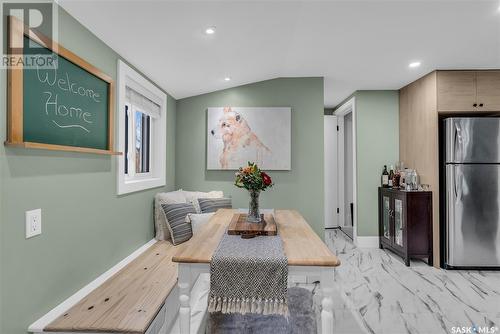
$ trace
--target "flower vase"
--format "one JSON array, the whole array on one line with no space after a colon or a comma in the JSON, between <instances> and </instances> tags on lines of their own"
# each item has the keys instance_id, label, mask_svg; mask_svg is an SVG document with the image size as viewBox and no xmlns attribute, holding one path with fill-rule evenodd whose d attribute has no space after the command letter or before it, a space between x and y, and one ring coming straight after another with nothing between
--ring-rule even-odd
<instances>
[{"instance_id":1,"label":"flower vase","mask_svg":"<svg viewBox=\"0 0 500 334\"><path fill-rule=\"evenodd\" d=\"M260 213L259 208L259 199L260 191L256 190L249 190L250 194L249 211L247 217L247 221L249 222L256 223L260 223L261 221Z\"/></svg>"}]
</instances>

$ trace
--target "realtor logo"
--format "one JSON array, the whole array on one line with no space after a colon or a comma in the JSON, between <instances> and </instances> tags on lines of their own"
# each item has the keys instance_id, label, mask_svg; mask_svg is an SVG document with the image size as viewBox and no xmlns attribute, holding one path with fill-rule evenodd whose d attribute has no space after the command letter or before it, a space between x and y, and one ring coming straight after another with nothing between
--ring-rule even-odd
<instances>
[{"instance_id":1,"label":"realtor logo","mask_svg":"<svg viewBox=\"0 0 500 334\"><path fill-rule=\"evenodd\" d=\"M477 326L473 323L472 326L455 326L451 328L451 334L495 334L499 332L499 328L495 326Z\"/></svg>"},{"instance_id":2,"label":"realtor logo","mask_svg":"<svg viewBox=\"0 0 500 334\"><path fill-rule=\"evenodd\" d=\"M50 0L33 0L29 2L19 1L2 1L1 12L2 25L3 29L9 29L9 22L13 17L19 24L18 28L22 29L25 36L31 36L36 38L12 39L8 41L7 49L4 51L1 63L0 68L14 68L22 64L24 69L48 68L54 68L54 64L58 65L52 51L56 46L58 29L57 24L57 10L55 2ZM2 37L9 36L9 32L3 31ZM37 44L36 40L44 42ZM2 41L2 45L7 45Z\"/></svg>"}]
</instances>

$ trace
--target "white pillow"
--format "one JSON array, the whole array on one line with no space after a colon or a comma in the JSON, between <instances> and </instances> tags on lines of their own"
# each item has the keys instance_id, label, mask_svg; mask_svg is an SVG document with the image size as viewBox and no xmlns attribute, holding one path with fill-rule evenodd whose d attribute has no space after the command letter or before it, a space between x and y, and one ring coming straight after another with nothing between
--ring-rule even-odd
<instances>
[{"instance_id":1,"label":"white pillow","mask_svg":"<svg viewBox=\"0 0 500 334\"><path fill-rule=\"evenodd\" d=\"M187 202L192 204L194 206L197 213L202 214L201 209L198 202L198 198L223 198L224 196L223 191L198 192L196 191L183 191L184 194Z\"/></svg>"},{"instance_id":2,"label":"white pillow","mask_svg":"<svg viewBox=\"0 0 500 334\"><path fill-rule=\"evenodd\" d=\"M168 226L165 215L161 206L163 204L168 204L187 203L186 198L182 189L176 191L164 193L159 193L155 195L155 238L158 240L171 240L170 232Z\"/></svg>"},{"instance_id":3,"label":"white pillow","mask_svg":"<svg viewBox=\"0 0 500 334\"><path fill-rule=\"evenodd\" d=\"M193 235L203 227L210 219L215 213L211 212L213 213L190 214L189 213L186 217L186 222L187 222L191 223L192 231L193 231Z\"/></svg>"}]
</instances>

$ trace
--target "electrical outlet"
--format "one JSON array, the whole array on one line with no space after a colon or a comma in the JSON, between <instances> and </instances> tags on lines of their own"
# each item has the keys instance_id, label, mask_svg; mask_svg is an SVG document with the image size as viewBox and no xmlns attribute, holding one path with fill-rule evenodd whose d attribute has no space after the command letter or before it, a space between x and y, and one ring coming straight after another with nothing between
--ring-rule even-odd
<instances>
[{"instance_id":1,"label":"electrical outlet","mask_svg":"<svg viewBox=\"0 0 500 334\"><path fill-rule=\"evenodd\" d=\"M41 234L42 228L41 223L42 225L41 214L41 209L36 209L34 210L26 211L25 216L25 227L26 238L30 238L35 236Z\"/></svg>"}]
</instances>

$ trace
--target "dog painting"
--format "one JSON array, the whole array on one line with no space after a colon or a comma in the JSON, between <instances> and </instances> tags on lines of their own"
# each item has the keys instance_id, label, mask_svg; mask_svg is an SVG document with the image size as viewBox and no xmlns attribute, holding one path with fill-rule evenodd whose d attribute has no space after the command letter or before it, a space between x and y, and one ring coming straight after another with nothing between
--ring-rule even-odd
<instances>
[{"instance_id":1,"label":"dog painting","mask_svg":"<svg viewBox=\"0 0 500 334\"><path fill-rule=\"evenodd\" d=\"M207 159L207 170L235 170L249 162L256 162L262 169L271 170L291 170L291 108L251 108L229 107L220 107L218 108L208 108Z\"/></svg>"}]
</instances>

